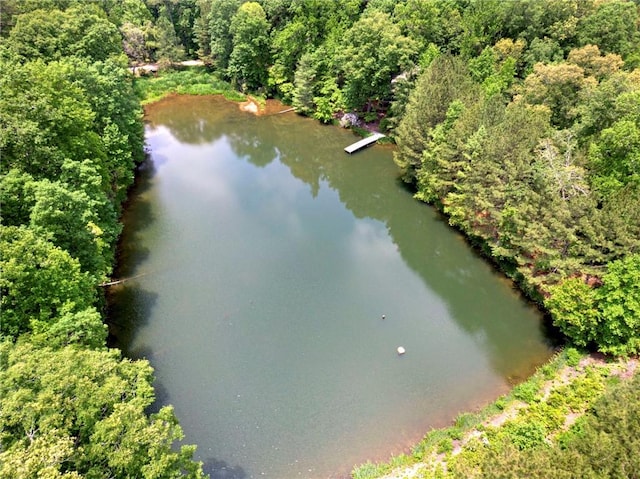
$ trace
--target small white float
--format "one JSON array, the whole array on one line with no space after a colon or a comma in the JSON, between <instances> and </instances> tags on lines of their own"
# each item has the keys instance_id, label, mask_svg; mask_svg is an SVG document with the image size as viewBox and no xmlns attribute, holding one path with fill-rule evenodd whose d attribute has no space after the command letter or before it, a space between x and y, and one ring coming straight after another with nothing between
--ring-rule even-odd
<instances>
[{"instance_id":1,"label":"small white float","mask_svg":"<svg viewBox=\"0 0 640 479\"><path fill-rule=\"evenodd\" d=\"M406 351L404 347L400 346L397 349L397 351L398 355L402 355L405 354Z\"/></svg>"}]
</instances>

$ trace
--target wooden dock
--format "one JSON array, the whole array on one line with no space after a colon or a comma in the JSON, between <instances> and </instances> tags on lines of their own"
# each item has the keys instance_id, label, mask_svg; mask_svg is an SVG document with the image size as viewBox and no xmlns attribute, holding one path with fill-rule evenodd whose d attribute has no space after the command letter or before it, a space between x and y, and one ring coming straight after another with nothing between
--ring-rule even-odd
<instances>
[{"instance_id":1,"label":"wooden dock","mask_svg":"<svg viewBox=\"0 0 640 479\"><path fill-rule=\"evenodd\" d=\"M380 133L374 133L374 134L363 139L344 148L344 151L351 154L374 143L379 139L385 137L385 135Z\"/></svg>"}]
</instances>

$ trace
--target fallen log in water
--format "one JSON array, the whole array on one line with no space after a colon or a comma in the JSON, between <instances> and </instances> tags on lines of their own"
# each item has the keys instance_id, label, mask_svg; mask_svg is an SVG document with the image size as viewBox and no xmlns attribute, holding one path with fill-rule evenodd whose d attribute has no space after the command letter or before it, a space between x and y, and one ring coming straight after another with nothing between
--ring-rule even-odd
<instances>
[{"instance_id":1,"label":"fallen log in water","mask_svg":"<svg viewBox=\"0 0 640 479\"><path fill-rule=\"evenodd\" d=\"M125 278L120 279L102 283L97 286L101 287L106 287L121 284L127 281L139 278L140 277L144 276L148 273L142 273L131 277Z\"/></svg>"}]
</instances>

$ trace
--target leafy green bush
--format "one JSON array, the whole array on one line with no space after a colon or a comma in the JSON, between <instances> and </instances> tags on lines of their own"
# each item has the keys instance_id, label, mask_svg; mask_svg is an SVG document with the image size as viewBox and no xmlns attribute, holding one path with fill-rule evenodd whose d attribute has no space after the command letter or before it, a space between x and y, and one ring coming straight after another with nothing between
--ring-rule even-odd
<instances>
[{"instance_id":1,"label":"leafy green bush","mask_svg":"<svg viewBox=\"0 0 640 479\"><path fill-rule=\"evenodd\" d=\"M462 428L454 426L454 427L449 428L448 431L450 438L454 440L461 440L464 434L464 430Z\"/></svg>"},{"instance_id":2,"label":"leafy green bush","mask_svg":"<svg viewBox=\"0 0 640 479\"><path fill-rule=\"evenodd\" d=\"M530 449L544 444L547 432L547 428L542 423L537 421L528 420L525 422L516 422L510 423L504 426L504 432L515 446L520 450Z\"/></svg>"},{"instance_id":3,"label":"leafy green bush","mask_svg":"<svg viewBox=\"0 0 640 479\"><path fill-rule=\"evenodd\" d=\"M469 413L464 413L459 415L458 415L455 421L455 425L457 428L464 429L470 428L479 422L479 420L476 415Z\"/></svg>"},{"instance_id":4,"label":"leafy green bush","mask_svg":"<svg viewBox=\"0 0 640 479\"><path fill-rule=\"evenodd\" d=\"M565 423L565 415L568 410L563 403L558 406L551 404L548 402L540 402L532 405L528 408L522 418L528 422L530 421L543 425L547 431L551 431L559 429Z\"/></svg>"},{"instance_id":5,"label":"leafy green bush","mask_svg":"<svg viewBox=\"0 0 640 479\"><path fill-rule=\"evenodd\" d=\"M601 352L617 355L630 355L640 353L640 254L634 254L608 264L608 271L602 278L602 286L593 289L580 278L572 278L551 289L551 296L546 302L557 326L578 346L588 346L595 343Z\"/></svg>"},{"instance_id":6,"label":"leafy green bush","mask_svg":"<svg viewBox=\"0 0 640 479\"><path fill-rule=\"evenodd\" d=\"M520 384L515 387L512 392L513 397L527 403L532 403L537 400L541 385L539 380L535 380L533 378Z\"/></svg>"},{"instance_id":7,"label":"leafy green bush","mask_svg":"<svg viewBox=\"0 0 640 479\"><path fill-rule=\"evenodd\" d=\"M556 438L557 446L561 449L566 449L570 444L580 440L584 436L584 432L587 422L587 416L582 416L577 419L575 423L570 426L566 431L562 431Z\"/></svg>"},{"instance_id":8,"label":"leafy green bush","mask_svg":"<svg viewBox=\"0 0 640 479\"><path fill-rule=\"evenodd\" d=\"M576 367L579 363L583 356L577 349L571 347L565 348L565 354L567 365L571 367Z\"/></svg>"},{"instance_id":9,"label":"leafy green bush","mask_svg":"<svg viewBox=\"0 0 640 479\"><path fill-rule=\"evenodd\" d=\"M604 379L601 374L591 368L587 370L585 375L573 381L571 385L561 388L556 391L556 395L561 398L563 402L567 405L569 409L575 412L582 410L587 403L600 396L604 390Z\"/></svg>"},{"instance_id":10,"label":"leafy green bush","mask_svg":"<svg viewBox=\"0 0 640 479\"><path fill-rule=\"evenodd\" d=\"M506 398L503 396L499 398L494 402L494 405L498 410L503 411L505 408L507 404Z\"/></svg>"},{"instance_id":11,"label":"leafy green bush","mask_svg":"<svg viewBox=\"0 0 640 479\"><path fill-rule=\"evenodd\" d=\"M440 454L444 454L449 453L453 451L453 444L451 439L443 439L438 443L437 452Z\"/></svg>"},{"instance_id":12,"label":"leafy green bush","mask_svg":"<svg viewBox=\"0 0 640 479\"><path fill-rule=\"evenodd\" d=\"M352 471L351 476L354 479L371 479L379 477L390 470L390 465L385 465L375 464L371 462L368 462L357 467Z\"/></svg>"}]
</instances>

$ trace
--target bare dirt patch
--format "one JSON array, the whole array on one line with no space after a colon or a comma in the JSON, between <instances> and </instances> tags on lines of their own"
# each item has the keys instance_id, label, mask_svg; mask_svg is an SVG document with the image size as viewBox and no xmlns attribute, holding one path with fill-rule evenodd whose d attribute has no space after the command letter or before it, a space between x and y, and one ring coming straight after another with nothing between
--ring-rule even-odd
<instances>
[{"instance_id":1,"label":"bare dirt patch","mask_svg":"<svg viewBox=\"0 0 640 479\"><path fill-rule=\"evenodd\" d=\"M264 101L259 101L250 96L247 96L247 100L239 104L239 108L243 111L259 116L293 112L294 109L277 100L271 99Z\"/></svg>"},{"instance_id":2,"label":"bare dirt patch","mask_svg":"<svg viewBox=\"0 0 640 479\"><path fill-rule=\"evenodd\" d=\"M258 104L253 99L249 98L248 100L239 104L239 108L243 111L251 113L258 115L260 111L260 108Z\"/></svg>"}]
</instances>

